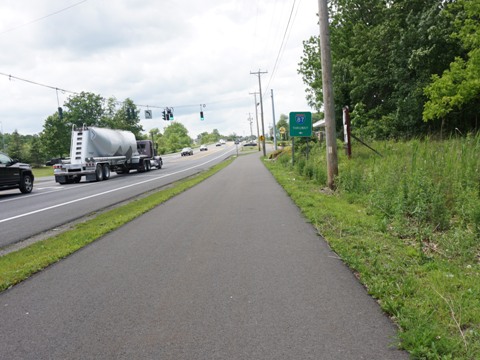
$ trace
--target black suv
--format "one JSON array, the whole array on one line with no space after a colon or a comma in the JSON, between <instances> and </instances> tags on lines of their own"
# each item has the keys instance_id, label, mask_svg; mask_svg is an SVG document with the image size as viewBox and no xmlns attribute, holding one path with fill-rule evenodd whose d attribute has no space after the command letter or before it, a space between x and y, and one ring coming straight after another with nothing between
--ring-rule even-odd
<instances>
[{"instance_id":1,"label":"black suv","mask_svg":"<svg viewBox=\"0 0 480 360\"><path fill-rule=\"evenodd\" d=\"M22 193L30 193L33 188L34 178L31 166L27 164L21 163L17 161L12 159L7 155L1 152L0 153L0 190L19 188Z\"/></svg>"}]
</instances>

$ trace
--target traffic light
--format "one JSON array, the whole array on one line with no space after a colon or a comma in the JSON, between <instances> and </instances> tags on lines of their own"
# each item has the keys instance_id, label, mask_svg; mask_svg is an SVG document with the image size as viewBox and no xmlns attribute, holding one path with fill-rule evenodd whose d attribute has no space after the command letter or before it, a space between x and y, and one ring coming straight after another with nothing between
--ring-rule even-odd
<instances>
[{"instance_id":1,"label":"traffic light","mask_svg":"<svg viewBox=\"0 0 480 360\"><path fill-rule=\"evenodd\" d=\"M162 112L162 119L164 120L168 120L167 117L166 111L164 109Z\"/></svg>"},{"instance_id":2,"label":"traffic light","mask_svg":"<svg viewBox=\"0 0 480 360\"><path fill-rule=\"evenodd\" d=\"M204 120L204 116L203 111L200 111L200 120L203 121Z\"/></svg>"},{"instance_id":3,"label":"traffic light","mask_svg":"<svg viewBox=\"0 0 480 360\"><path fill-rule=\"evenodd\" d=\"M132 120L135 118L136 114L134 109L129 107L129 108L126 109L127 113L127 119Z\"/></svg>"},{"instance_id":4,"label":"traffic light","mask_svg":"<svg viewBox=\"0 0 480 360\"><path fill-rule=\"evenodd\" d=\"M168 116L169 120L172 120L173 122L174 118L174 117L172 109L169 108L167 111Z\"/></svg>"},{"instance_id":5,"label":"traffic light","mask_svg":"<svg viewBox=\"0 0 480 360\"><path fill-rule=\"evenodd\" d=\"M58 107L58 115L60 120L64 119L63 118L63 111L62 107Z\"/></svg>"}]
</instances>

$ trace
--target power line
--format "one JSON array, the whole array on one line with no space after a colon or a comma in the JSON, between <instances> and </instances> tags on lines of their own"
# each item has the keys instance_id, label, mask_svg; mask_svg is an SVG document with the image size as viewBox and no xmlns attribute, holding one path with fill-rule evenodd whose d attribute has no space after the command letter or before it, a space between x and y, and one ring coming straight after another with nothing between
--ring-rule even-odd
<instances>
[{"instance_id":1,"label":"power line","mask_svg":"<svg viewBox=\"0 0 480 360\"><path fill-rule=\"evenodd\" d=\"M68 90L53 86L22 78L12 75L0 72L0 74L9 78L9 80L16 80L25 82L34 85L38 86L43 87L57 91L61 91L63 93L69 93L74 95L78 95L81 93L77 92ZM164 108L167 106L154 105L150 105L134 104L138 107L143 108ZM236 98L234 99L230 99L213 101L208 104L222 103L239 100L241 98ZM198 102L194 104L178 105L172 107L179 108L183 108L194 107L198 106ZM116 101L116 103L121 105L125 103L125 101ZM58 92L57 95L58 98Z\"/></svg>"},{"instance_id":2,"label":"power line","mask_svg":"<svg viewBox=\"0 0 480 360\"><path fill-rule=\"evenodd\" d=\"M0 32L0 35L10 32L17 29L31 24L45 19L54 15L56 15L67 10L79 5L87 1L88 0L83 0L79 2L67 7L57 11L44 16L33 20L28 22Z\"/></svg>"},{"instance_id":3,"label":"power line","mask_svg":"<svg viewBox=\"0 0 480 360\"><path fill-rule=\"evenodd\" d=\"M11 80L13 79L18 80L32 84L43 87L49 88L54 90L59 91L66 93L78 94L78 93L71 91L48 85L39 83L31 80L25 79L8 74L7 74L0 72L0 75L6 76Z\"/></svg>"},{"instance_id":4,"label":"power line","mask_svg":"<svg viewBox=\"0 0 480 360\"><path fill-rule=\"evenodd\" d=\"M282 40L275 62L270 78L265 89L265 95L268 90L269 86L275 75L278 63L281 55L286 45L286 41L285 40L287 37L287 33L290 26L290 30L292 29L291 28L290 24L292 20L292 17L296 2L296 0L294 0L292 6L287 24L285 30ZM297 10L298 12L298 8L297 6ZM295 12L295 16L296 18L296 14ZM293 23L292 21L292 25L293 27Z\"/></svg>"}]
</instances>

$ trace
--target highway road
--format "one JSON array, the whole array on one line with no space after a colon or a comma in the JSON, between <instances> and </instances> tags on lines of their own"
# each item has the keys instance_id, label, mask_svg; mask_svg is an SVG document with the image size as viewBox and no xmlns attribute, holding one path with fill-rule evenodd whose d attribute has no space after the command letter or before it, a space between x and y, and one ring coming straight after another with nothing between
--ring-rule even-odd
<instances>
[{"instance_id":1,"label":"highway road","mask_svg":"<svg viewBox=\"0 0 480 360\"><path fill-rule=\"evenodd\" d=\"M0 191L0 249L62 225L108 207L136 197L143 193L158 189L168 184L207 169L236 153L237 149L233 142L222 146L209 145L209 150L201 152L195 148L193 156L182 156L178 153L163 157L164 164L163 168L143 173L137 173L133 171L129 174L118 175L113 173L109 181L93 182L83 182L76 184L61 185L55 182L53 177L35 179L34 189L31 194L21 194L18 190Z\"/></svg>"},{"instance_id":2,"label":"highway road","mask_svg":"<svg viewBox=\"0 0 480 360\"><path fill-rule=\"evenodd\" d=\"M407 360L408 353L394 349L396 328L351 272L305 219L299 210L261 162L259 153L237 157L232 164L206 180L14 287L0 294L0 359L161 359L290 360L294 359L359 360Z\"/></svg>"}]
</instances>

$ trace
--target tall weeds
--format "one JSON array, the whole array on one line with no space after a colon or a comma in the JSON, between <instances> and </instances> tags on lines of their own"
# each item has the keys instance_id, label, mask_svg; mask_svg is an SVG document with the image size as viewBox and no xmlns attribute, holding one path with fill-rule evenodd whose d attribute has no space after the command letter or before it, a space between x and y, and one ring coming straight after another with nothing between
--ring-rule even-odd
<instances>
[{"instance_id":1,"label":"tall weeds","mask_svg":"<svg viewBox=\"0 0 480 360\"><path fill-rule=\"evenodd\" d=\"M359 143L353 143L352 158L347 160L339 143L339 175L336 180L337 190L366 205L370 211L382 215L388 227L395 235L402 237L413 237L424 243L434 242L442 245L445 251L445 257L452 253L461 253L468 261L478 260L480 248L480 135L470 135L462 138L454 137L447 140L437 141L432 139L414 140L406 142L379 142L371 144L382 156L376 154ZM325 145L309 143L308 156L305 143L295 150L294 170L299 174L321 185L327 183ZM279 159L284 166L292 166L291 154L284 153ZM450 240L444 234L455 234Z\"/></svg>"},{"instance_id":2,"label":"tall weeds","mask_svg":"<svg viewBox=\"0 0 480 360\"><path fill-rule=\"evenodd\" d=\"M480 209L480 135L442 140L426 139L403 142L379 142L370 144L382 157L357 142L353 144L353 154L351 160L346 157L339 142L339 175L336 180L337 190L333 197L320 190L326 183L326 150L324 144L311 144L307 159L305 144L297 146L293 163L290 149L285 149L270 166L299 206L340 257L355 271L370 293L399 326L399 336L403 347L409 351L413 359L480 359Z\"/></svg>"}]
</instances>

